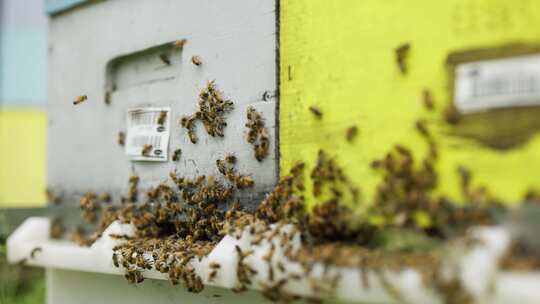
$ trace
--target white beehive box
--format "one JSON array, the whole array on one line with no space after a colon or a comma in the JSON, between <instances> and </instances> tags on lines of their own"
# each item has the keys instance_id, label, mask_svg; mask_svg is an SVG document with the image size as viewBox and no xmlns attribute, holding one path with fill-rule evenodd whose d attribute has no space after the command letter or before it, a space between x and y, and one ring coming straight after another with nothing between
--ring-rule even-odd
<instances>
[{"instance_id":1,"label":"white beehive box","mask_svg":"<svg viewBox=\"0 0 540 304\"><path fill-rule=\"evenodd\" d=\"M238 157L237 169L241 173L251 175L255 181L254 188L241 192L242 202L247 205L261 198L277 179L276 118L276 94L277 88L276 59L277 55L276 4L274 0L246 1L110 0L106 1L83 1L70 9L53 14L50 21L48 124L48 185L51 190L62 195L66 202L77 202L80 195L87 191L110 192L115 200L127 191L129 175L140 175L140 190L164 181L171 170L176 170L182 175L219 175L214 162L232 152ZM118 131L126 131L127 110L139 107L170 107L170 137L167 161L157 162L134 161L116 141ZM178 121L182 116L193 114L198 108L197 103L199 91L212 79L227 98L234 102L234 110L226 115L225 138L210 137L205 131L201 122L197 123L198 144L192 144ZM270 136L269 156L260 163L254 158L252 147L246 142L246 110L249 105L263 113ZM89 100L75 107L72 103L77 95L87 95ZM170 157L176 148L182 149L181 161L173 162ZM171 44L178 39L188 39L182 49L174 49ZM200 56L203 65L195 66L191 61L191 56ZM166 53L170 61L169 66L158 57ZM109 91L110 105L104 101Z\"/></svg>"}]
</instances>

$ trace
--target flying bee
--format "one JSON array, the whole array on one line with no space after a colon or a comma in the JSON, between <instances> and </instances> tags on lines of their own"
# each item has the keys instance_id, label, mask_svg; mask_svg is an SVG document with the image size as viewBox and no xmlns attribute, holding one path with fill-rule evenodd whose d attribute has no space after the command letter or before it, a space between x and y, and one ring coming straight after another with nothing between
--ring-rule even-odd
<instances>
[{"instance_id":1,"label":"flying bee","mask_svg":"<svg viewBox=\"0 0 540 304\"><path fill-rule=\"evenodd\" d=\"M358 132L358 128L355 126L350 126L350 127L346 129L346 139L348 142L352 142L356 136Z\"/></svg>"},{"instance_id":2,"label":"flying bee","mask_svg":"<svg viewBox=\"0 0 540 304\"><path fill-rule=\"evenodd\" d=\"M311 106L310 105L309 110L317 119L322 119L323 114L319 108L315 106Z\"/></svg>"},{"instance_id":3,"label":"flying bee","mask_svg":"<svg viewBox=\"0 0 540 304\"><path fill-rule=\"evenodd\" d=\"M42 247L36 247L32 249L30 255L30 256L32 259L35 258L35 254L42 251Z\"/></svg>"},{"instance_id":4,"label":"flying bee","mask_svg":"<svg viewBox=\"0 0 540 304\"><path fill-rule=\"evenodd\" d=\"M193 55L191 59L192 63L197 66L203 65L202 64L202 62L200 57L196 55Z\"/></svg>"},{"instance_id":5,"label":"flying bee","mask_svg":"<svg viewBox=\"0 0 540 304\"><path fill-rule=\"evenodd\" d=\"M121 131L119 133L118 131L117 138L117 142L120 146L124 146L125 144L125 133Z\"/></svg>"},{"instance_id":6,"label":"flying bee","mask_svg":"<svg viewBox=\"0 0 540 304\"><path fill-rule=\"evenodd\" d=\"M411 47L410 43L404 43L396 47L395 51L396 61L400 70L401 74L406 74L408 70L408 65L407 67L406 59L408 56L409 51Z\"/></svg>"},{"instance_id":7,"label":"flying bee","mask_svg":"<svg viewBox=\"0 0 540 304\"><path fill-rule=\"evenodd\" d=\"M78 95L80 96L76 96L73 102L74 105L77 105L82 103L88 99L87 96L88 95Z\"/></svg>"},{"instance_id":8,"label":"flying bee","mask_svg":"<svg viewBox=\"0 0 540 304\"><path fill-rule=\"evenodd\" d=\"M432 111L434 108L434 104L432 92L427 89L424 89L422 93L422 99L424 106L427 110Z\"/></svg>"},{"instance_id":9,"label":"flying bee","mask_svg":"<svg viewBox=\"0 0 540 304\"><path fill-rule=\"evenodd\" d=\"M151 151L153 147L151 144L145 144L142 149L141 154L144 156L148 156Z\"/></svg>"},{"instance_id":10,"label":"flying bee","mask_svg":"<svg viewBox=\"0 0 540 304\"><path fill-rule=\"evenodd\" d=\"M171 65L171 63L170 58L168 54L163 53L159 55L160 60L165 64L167 65Z\"/></svg>"},{"instance_id":11,"label":"flying bee","mask_svg":"<svg viewBox=\"0 0 540 304\"><path fill-rule=\"evenodd\" d=\"M179 161L182 151L181 149L176 149L174 152L172 159L174 161Z\"/></svg>"},{"instance_id":12,"label":"flying bee","mask_svg":"<svg viewBox=\"0 0 540 304\"><path fill-rule=\"evenodd\" d=\"M157 122L160 125L164 125L166 120L167 115L167 111L161 111L158 117Z\"/></svg>"},{"instance_id":13,"label":"flying bee","mask_svg":"<svg viewBox=\"0 0 540 304\"><path fill-rule=\"evenodd\" d=\"M178 39L173 42L173 47L176 48L183 48L183 46L187 43L187 39Z\"/></svg>"}]
</instances>

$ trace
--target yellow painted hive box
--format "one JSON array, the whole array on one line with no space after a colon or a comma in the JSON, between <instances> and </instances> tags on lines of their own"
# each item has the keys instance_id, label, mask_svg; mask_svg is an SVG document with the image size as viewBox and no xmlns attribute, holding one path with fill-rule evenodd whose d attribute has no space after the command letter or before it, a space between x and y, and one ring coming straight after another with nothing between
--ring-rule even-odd
<instances>
[{"instance_id":1,"label":"yellow painted hive box","mask_svg":"<svg viewBox=\"0 0 540 304\"><path fill-rule=\"evenodd\" d=\"M370 204L382 177L370 165L373 160L381 158L397 144L411 149L417 160L424 157L430 152L430 142L436 145L438 157L434 165L438 175L436 192L456 202L467 202L460 179L465 169L470 173L471 185L506 203L513 203L522 200L526 192L540 186L537 174L540 170L540 110L536 88L538 69L534 70L538 60L540 39L540 7L535 0L459 0L431 1L427 0L357 1L296 0L281 2L280 27L280 168L285 173L296 160L305 160L313 166L318 149L323 149L335 158L354 182L362 187L362 201ZM345 130L351 126L358 126L358 135L350 142L345 139ZM324 114L319 120L307 109L316 106ZM418 131L419 123L431 134L428 140Z\"/></svg>"}]
</instances>

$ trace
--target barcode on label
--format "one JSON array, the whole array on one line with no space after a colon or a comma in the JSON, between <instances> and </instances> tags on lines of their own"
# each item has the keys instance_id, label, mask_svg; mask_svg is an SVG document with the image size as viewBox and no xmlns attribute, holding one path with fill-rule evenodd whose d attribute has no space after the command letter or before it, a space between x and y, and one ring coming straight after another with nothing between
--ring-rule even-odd
<instances>
[{"instance_id":1,"label":"barcode on label","mask_svg":"<svg viewBox=\"0 0 540 304\"><path fill-rule=\"evenodd\" d=\"M132 125L152 125L157 123L159 113L155 112L134 112L131 117L131 121Z\"/></svg>"},{"instance_id":2,"label":"barcode on label","mask_svg":"<svg viewBox=\"0 0 540 304\"><path fill-rule=\"evenodd\" d=\"M160 147L161 143L161 136L136 136L132 138L131 146L136 147L142 147L147 144L150 144L152 147L157 148L155 147Z\"/></svg>"},{"instance_id":3,"label":"barcode on label","mask_svg":"<svg viewBox=\"0 0 540 304\"><path fill-rule=\"evenodd\" d=\"M460 64L456 67L456 73L454 93L456 107L463 112L472 112L498 108L537 105L540 104L540 55L531 55L482 61Z\"/></svg>"}]
</instances>

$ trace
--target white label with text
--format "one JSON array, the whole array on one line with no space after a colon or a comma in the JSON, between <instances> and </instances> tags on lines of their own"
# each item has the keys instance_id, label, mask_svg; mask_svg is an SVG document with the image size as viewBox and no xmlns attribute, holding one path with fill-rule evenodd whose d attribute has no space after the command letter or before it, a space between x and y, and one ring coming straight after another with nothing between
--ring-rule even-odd
<instances>
[{"instance_id":1,"label":"white label with text","mask_svg":"<svg viewBox=\"0 0 540 304\"><path fill-rule=\"evenodd\" d=\"M133 160L142 161L168 161L168 146L170 134L170 120L171 112L170 108L158 108L151 107L149 108L133 108L128 110L127 115L127 132L125 150L126 154Z\"/></svg>"},{"instance_id":2,"label":"white label with text","mask_svg":"<svg viewBox=\"0 0 540 304\"><path fill-rule=\"evenodd\" d=\"M468 113L484 111L496 108L504 108L536 105L540 105L540 54L534 54L500 59L496 59L466 63L457 65L455 72L454 95L454 100L456 108L463 113Z\"/></svg>"}]
</instances>

